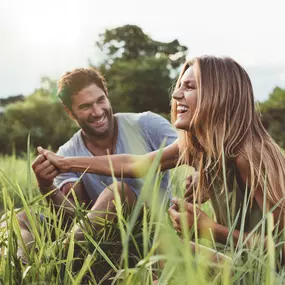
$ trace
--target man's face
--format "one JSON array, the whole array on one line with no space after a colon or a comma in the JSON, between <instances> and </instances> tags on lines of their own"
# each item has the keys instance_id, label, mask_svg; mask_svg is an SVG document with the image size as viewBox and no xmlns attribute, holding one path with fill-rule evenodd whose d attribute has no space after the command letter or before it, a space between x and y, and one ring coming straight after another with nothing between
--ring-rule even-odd
<instances>
[{"instance_id":1,"label":"man's face","mask_svg":"<svg viewBox=\"0 0 285 285\"><path fill-rule=\"evenodd\" d=\"M76 94L72 96L72 109L71 111L73 116L81 128L86 134L97 137L103 137L108 135L112 131L113 125L113 114L112 109L110 103L103 90L99 88L96 84L93 84L83 89Z\"/></svg>"}]
</instances>

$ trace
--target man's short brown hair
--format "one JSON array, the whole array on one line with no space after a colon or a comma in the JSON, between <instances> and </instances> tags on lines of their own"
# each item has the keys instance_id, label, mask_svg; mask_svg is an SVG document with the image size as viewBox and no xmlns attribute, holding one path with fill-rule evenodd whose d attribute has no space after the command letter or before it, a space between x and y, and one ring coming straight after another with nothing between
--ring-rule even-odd
<instances>
[{"instance_id":1,"label":"man's short brown hair","mask_svg":"<svg viewBox=\"0 0 285 285\"><path fill-rule=\"evenodd\" d=\"M57 95L63 104L71 110L72 104L72 96L74 95L83 89L91 85L91 84L95 84L104 91L107 97L108 93L106 82L104 78L99 71L94 68L80 68L78 69L74 69L73 71L65 73L58 82L58 91Z\"/></svg>"}]
</instances>

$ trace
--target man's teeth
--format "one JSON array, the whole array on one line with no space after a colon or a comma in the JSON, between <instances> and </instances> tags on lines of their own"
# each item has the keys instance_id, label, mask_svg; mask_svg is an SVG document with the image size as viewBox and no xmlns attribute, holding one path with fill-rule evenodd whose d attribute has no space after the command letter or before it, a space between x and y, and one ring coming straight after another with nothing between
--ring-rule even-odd
<instances>
[{"instance_id":1,"label":"man's teeth","mask_svg":"<svg viewBox=\"0 0 285 285\"><path fill-rule=\"evenodd\" d=\"M97 123L99 122L101 122L105 119L105 115L104 115L99 119L95 119L91 121Z\"/></svg>"},{"instance_id":2,"label":"man's teeth","mask_svg":"<svg viewBox=\"0 0 285 285\"><path fill-rule=\"evenodd\" d=\"M178 106L177 109L178 112L184 112L188 111L188 108L185 106Z\"/></svg>"},{"instance_id":3,"label":"man's teeth","mask_svg":"<svg viewBox=\"0 0 285 285\"><path fill-rule=\"evenodd\" d=\"M102 122L104 120L105 116L102 116L100 120L96 121L98 122Z\"/></svg>"}]
</instances>

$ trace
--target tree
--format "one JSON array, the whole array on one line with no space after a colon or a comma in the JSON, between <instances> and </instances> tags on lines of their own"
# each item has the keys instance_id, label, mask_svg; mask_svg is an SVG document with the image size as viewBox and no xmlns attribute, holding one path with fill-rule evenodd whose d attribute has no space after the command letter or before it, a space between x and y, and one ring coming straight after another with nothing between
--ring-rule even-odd
<instances>
[{"instance_id":1,"label":"tree","mask_svg":"<svg viewBox=\"0 0 285 285\"><path fill-rule=\"evenodd\" d=\"M281 89L280 87L276 87L270 95L268 100L260 104L260 108L262 115L262 121L264 125L270 134L277 143L283 148L285 148L285 93L285 89Z\"/></svg>"},{"instance_id":2,"label":"tree","mask_svg":"<svg viewBox=\"0 0 285 285\"><path fill-rule=\"evenodd\" d=\"M24 95L20 95L22 94L14 96L10 96L7 98L0 98L0 106L5 106L9 104L14 103L18 101L24 101L25 98Z\"/></svg>"},{"instance_id":3,"label":"tree","mask_svg":"<svg viewBox=\"0 0 285 285\"><path fill-rule=\"evenodd\" d=\"M140 27L133 25L128 25L108 30L101 34L96 46L105 54L105 59L99 67L100 71L104 74L107 80L110 97L113 107L116 112L127 112L125 111L140 112L150 110L159 113L169 113L169 95L174 79L177 75L178 69L185 60L187 47L179 44L178 40L174 40L168 43L160 42L154 40L144 33Z\"/></svg>"},{"instance_id":4,"label":"tree","mask_svg":"<svg viewBox=\"0 0 285 285\"><path fill-rule=\"evenodd\" d=\"M17 153L26 152L27 139L28 135L31 134L31 142L33 147L40 145L44 147L50 147L55 150L72 136L77 128L75 124L65 113L61 103L55 98L54 82L47 78L43 78L41 88L35 90L31 95L26 97L24 101L20 101L9 105L5 108L4 114L0 119L0 136L2 137L0 145L1 147L1 152L10 153L14 147Z\"/></svg>"},{"instance_id":5,"label":"tree","mask_svg":"<svg viewBox=\"0 0 285 285\"><path fill-rule=\"evenodd\" d=\"M176 39L171 42L167 43L155 41L143 32L141 28L135 25L127 25L119 27L110 30L106 30L104 33L99 35L99 40L96 44L99 48L107 57L104 64L110 65L119 58L126 60L136 60L144 56L159 57L165 54L168 58L168 65L169 63L173 69L178 68L185 60L185 56L188 49L186 46L181 46Z\"/></svg>"},{"instance_id":6,"label":"tree","mask_svg":"<svg viewBox=\"0 0 285 285\"><path fill-rule=\"evenodd\" d=\"M173 81L169 76L169 72L165 67L167 59L164 58L156 59L152 57L144 57L144 60L137 60L129 61L117 60L107 72L106 74L109 83L108 87L109 87L110 98L115 112L123 111L124 112L142 112L148 110L158 113L168 113L169 111L170 99L169 101L170 87Z\"/></svg>"}]
</instances>

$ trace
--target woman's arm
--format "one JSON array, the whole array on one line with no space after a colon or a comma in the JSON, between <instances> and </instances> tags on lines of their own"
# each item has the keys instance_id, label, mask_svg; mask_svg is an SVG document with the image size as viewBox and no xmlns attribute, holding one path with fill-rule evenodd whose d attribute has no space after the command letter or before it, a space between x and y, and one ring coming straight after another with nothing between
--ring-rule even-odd
<instances>
[{"instance_id":1,"label":"woman's arm","mask_svg":"<svg viewBox=\"0 0 285 285\"><path fill-rule=\"evenodd\" d=\"M122 177L122 173L124 177L142 177L146 174L151 164L159 153L159 150L142 155L136 155L124 154L87 157L65 157L59 156L50 151L38 147L38 152L43 155L62 172L85 172L94 173L101 175L111 176L113 170L116 177ZM162 155L160 160L161 170L164 170L172 168L176 166L178 159L178 142L177 141L162 149ZM109 166L111 162L112 168Z\"/></svg>"},{"instance_id":2,"label":"woman's arm","mask_svg":"<svg viewBox=\"0 0 285 285\"><path fill-rule=\"evenodd\" d=\"M236 158L236 164L240 174L242 180L245 185L249 185L250 188L251 186L251 174L250 165L247 159L240 155ZM258 205L261 211L263 211L264 200L264 196L263 185L259 185L255 188L254 193L254 198ZM282 213L282 211L281 207L277 207L272 213L273 214L274 222L275 224L279 223L279 230L282 230L284 225L284 213ZM266 199L267 211L271 209L274 205L266 196Z\"/></svg>"},{"instance_id":3,"label":"woman's arm","mask_svg":"<svg viewBox=\"0 0 285 285\"><path fill-rule=\"evenodd\" d=\"M194 204L183 201L184 200L174 198L172 201L173 205L168 210L174 227L178 232L182 231L182 225L181 218L184 212L186 216L187 225L189 229L194 226L196 218L198 234L205 237L210 237L210 231L212 234L216 242L226 243L229 234L229 230L228 228L217 223L213 220L204 212L197 207L194 206ZM240 232L239 230L234 230L232 234L234 243L236 245L239 239Z\"/></svg>"},{"instance_id":4,"label":"woman's arm","mask_svg":"<svg viewBox=\"0 0 285 285\"><path fill-rule=\"evenodd\" d=\"M236 163L239 173L244 185L249 185L251 188L251 176L250 165L247 159L240 155L236 159ZM216 241L222 242L226 241L230 230L226 227L216 223L213 223L213 231L215 234ZM262 189L262 185L258 185L254 191L254 198L261 211L263 211L264 199L264 193ZM284 216L280 207L278 207L272 212L274 220L274 224L279 224L279 231L283 230L284 224ZM239 238L240 232L241 231L235 230L232 232L234 243L236 244ZM271 209L273 205L267 197L266 205L269 207L265 210ZM244 233L244 241L249 233ZM255 234L251 237L254 238ZM250 244L250 239L249 242Z\"/></svg>"},{"instance_id":5,"label":"woman's arm","mask_svg":"<svg viewBox=\"0 0 285 285\"><path fill-rule=\"evenodd\" d=\"M184 207L189 229L194 225L195 217L197 217L197 226L198 232L203 233L207 236L209 234L209 230L211 231L214 237L216 242L224 243L227 241L230 231L228 227L219 224L214 221L202 211L196 207L195 209L196 213L194 215L194 205L191 203L186 203L185 201L183 208ZM242 156L238 156L236 159L236 164L241 178L244 184L250 187L251 179L250 163ZM174 205L169 209L169 211L174 227L181 231L181 214L182 216L181 207L181 200L174 199L173 202ZM284 215L280 207L277 207L273 212L274 223L279 225L279 231L283 230L284 220ZM258 205L261 211L263 211L264 198L264 194L261 185L258 185L254 191L254 198ZM237 244L240 238L240 230L235 230L231 233L233 238L234 244ZM247 240L250 245L252 239L256 238L256 234L253 234L251 238L248 238L249 232L244 232L243 237L243 241ZM270 209L273 205L269 200L268 197L266 203Z\"/></svg>"}]
</instances>

